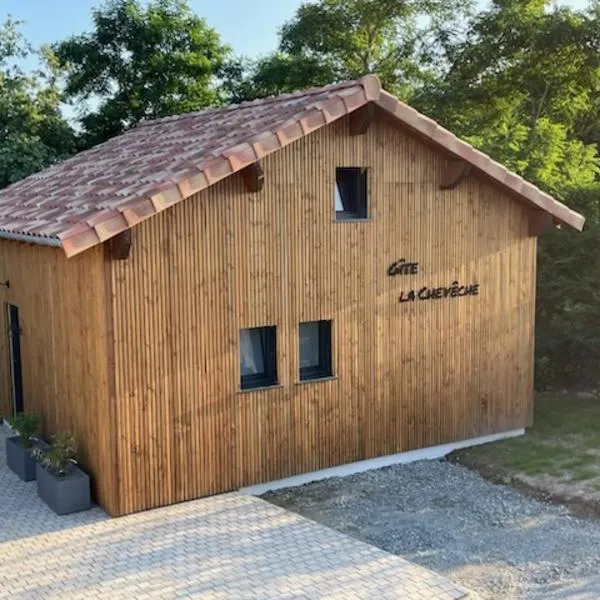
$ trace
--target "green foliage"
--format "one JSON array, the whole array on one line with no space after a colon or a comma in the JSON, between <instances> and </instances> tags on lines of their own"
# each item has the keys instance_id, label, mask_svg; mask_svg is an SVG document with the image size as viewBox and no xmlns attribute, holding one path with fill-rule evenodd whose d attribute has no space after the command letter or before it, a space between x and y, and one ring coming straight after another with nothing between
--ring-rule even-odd
<instances>
[{"instance_id":1,"label":"green foliage","mask_svg":"<svg viewBox=\"0 0 600 600\"><path fill-rule=\"evenodd\" d=\"M53 438L49 449L45 452L41 452L36 457L45 469L57 476L62 477L68 474L73 464L77 450L74 438L70 433L57 433Z\"/></svg>"},{"instance_id":2,"label":"green foliage","mask_svg":"<svg viewBox=\"0 0 600 600\"><path fill-rule=\"evenodd\" d=\"M551 193L558 194L566 187L571 187L574 182L584 187L593 183L599 170L599 164L596 146L569 137L568 129L561 123L555 122L546 117L540 117L534 126L520 120L517 115L509 113L473 135L463 135L465 139L503 164Z\"/></svg>"},{"instance_id":3,"label":"green foliage","mask_svg":"<svg viewBox=\"0 0 600 600\"><path fill-rule=\"evenodd\" d=\"M549 232L540 238L538 265L538 294L536 322L537 387L541 389L554 387L598 389L600 381L598 370L600 355L600 185L595 183L586 187L575 187L565 193L564 202L587 217L586 229L581 233L565 230Z\"/></svg>"},{"instance_id":4,"label":"green foliage","mask_svg":"<svg viewBox=\"0 0 600 600\"><path fill-rule=\"evenodd\" d=\"M535 483L541 490L557 484L569 486L572 481L587 482L579 487L575 495L593 493L600 490L600 469L598 463L597 450L600 444L600 404L597 399L585 394L538 394L535 403L534 425L524 436L457 451L451 457L458 462L476 467L481 466L521 480L526 476L529 483Z\"/></svg>"},{"instance_id":5,"label":"green foliage","mask_svg":"<svg viewBox=\"0 0 600 600\"><path fill-rule=\"evenodd\" d=\"M44 48L38 53L43 68L27 75L18 67L19 61L30 55L32 51L19 32L20 23L9 19L0 26L0 189L24 177L65 158L74 151L74 133L60 112L59 92L56 83L56 66Z\"/></svg>"},{"instance_id":6,"label":"green foliage","mask_svg":"<svg viewBox=\"0 0 600 600\"><path fill-rule=\"evenodd\" d=\"M444 44L444 51L448 66L443 76L422 88L414 101L418 107L434 116L457 134L470 139L474 144L531 180L554 192L564 186L587 185L594 179L597 171L596 148L590 145L600 139L597 133L600 114L600 49L599 21L594 15L563 8L550 8L550 3L542 0L495 0L489 9L471 18L466 37L453 44Z\"/></svg>"},{"instance_id":7,"label":"green foliage","mask_svg":"<svg viewBox=\"0 0 600 600\"><path fill-rule=\"evenodd\" d=\"M228 63L223 70L223 90L226 98L232 103L286 93L314 86L324 86L336 80L336 73L331 69L330 65L321 63L318 59L304 56L295 56L279 52L272 54L254 61L243 59L237 59Z\"/></svg>"},{"instance_id":8,"label":"green foliage","mask_svg":"<svg viewBox=\"0 0 600 600\"><path fill-rule=\"evenodd\" d=\"M19 413L9 421L11 426L19 433L21 444L26 448L31 448L39 435L40 419L35 415L24 413Z\"/></svg>"},{"instance_id":9,"label":"green foliage","mask_svg":"<svg viewBox=\"0 0 600 600\"><path fill-rule=\"evenodd\" d=\"M435 53L432 48L432 40L439 37L454 38L471 4L471 0L320 0L301 4L293 18L282 26L279 51L255 62L236 62L225 76L225 89L233 100L247 99L275 93L287 92L342 80L355 79L367 73L378 73L386 90L408 99L415 88L431 77L431 70L435 68Z\"/></svg>"},{"instance_id":10,"label":"green foliage","mask_svg":"<svg viewBox=\"0 0 600 600\"><path fill-rule=\"evenodd\" d=\"M148 3L137 0L112 0L100 8L92 10L93 32L68 38L53 47L58 62L66 74L65 97L79 105L83 102L86 107L79 120L84 131L83 145L88 146L105 140L124 131L143 119L149 119L196 110L219 103L220 97L214 80L224 65L230 49L221 44L218 33L192 12L185 0L154 0Z\"/></svg>"},{"instance_id":11,"label":"green foliage","mask_svg":"<svg viewBox=\"0 0 600 600\"><path fill-rule=\"evenodd\" d=\"M600 133L600 10L580 11L555 7L543 0L494 0L489 9L472 17L465 39L443 45L447 68L437 80L427 83L414 98L415 104L474 145L586 216L586 230L582 233L564 230L546 233L539 241L536 341L537 387L598 387L600 383L597 365L600 360L600 245L600 193L597 145Z\"/></svg>"}]
</instances>

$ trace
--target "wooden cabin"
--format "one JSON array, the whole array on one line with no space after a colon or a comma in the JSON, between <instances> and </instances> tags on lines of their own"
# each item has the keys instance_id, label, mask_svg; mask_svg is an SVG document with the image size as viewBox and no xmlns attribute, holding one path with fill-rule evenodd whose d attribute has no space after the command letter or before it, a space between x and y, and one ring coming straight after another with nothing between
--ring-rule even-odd
<instances>
[{"instance_id":1,"label":"wooden cabin","mask_svg":"<svg viewBox=\"0 0 600 600\"><path fill-rule=\"evenodd\" d=\"M152 121L11 186L0 192L0 293L5 306L4 331L0 333L0 416L9 417L20 409L41 415L45 436L62 429L75 433L82 465L92 474L96 499L112 515L120 515L341 465L523 429L532 424L536 237L556 224L582 229L585 219L382 90L375 75L358 80L293 94Z\"/></svg>"}]
</instances>

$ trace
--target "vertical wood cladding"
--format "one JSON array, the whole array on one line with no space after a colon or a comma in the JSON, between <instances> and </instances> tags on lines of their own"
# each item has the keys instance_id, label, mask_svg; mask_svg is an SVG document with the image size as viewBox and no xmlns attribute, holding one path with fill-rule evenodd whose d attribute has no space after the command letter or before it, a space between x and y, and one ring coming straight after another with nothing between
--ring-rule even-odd
<instances>
[{"instance_id":1,"label":"vertical wood cladding","mask_svg":"<svg viewBox=\"0 0 600 600\"><path fill-rule=\"evenodd\" d=\"M339 464L525 426L531 423L533 394L533 332L536 239L529 237L527 209L472 174L456 190L440 191L444 158L414 138L382 120L374 123L364 135L350 137L346 118L289 146L264 160L265 186L259 193L248 193L239 174L171 208L136 227L130 259L110 263L114 341L117 461L119 466L118 513L127 513ZM279 385L267 390L239 392L239 329L276 324ZM298 323L322 319L332 319L334 379L320 382L298 382ZM368 167L369 220L335 222L333 195L336 165ZM400 304L402 291L449 285L455 281L480 284L479 296ZM388 265L402 258L420 264L417 275L388 277Z\"/></svg>"},{"instance_id":2,"label":"vertical wood cladding","mask_svg":"<svg viewBox=\"0 0 600 600\"><path fill-rule=\"evenodd\" d=\"M0 287L3 314L0 336L0 416L12 416L7 325L4 312L7 301L18 306L21 331L21 352L24 406L25 411L41 415L44 435L49 436L57 431L73 432L79 447L79 457L84 467L93 475L99 500L109 511L117 511L114 481L116 469L112 456L110 432L116 425L111 415L108 390L109 372L107 359L108 335L106 323L104 248L98 247L73 259L67 259L62 250L5 240L0 240L0 279L10 281L10 288Z\"/></svg>"}]
</instances>

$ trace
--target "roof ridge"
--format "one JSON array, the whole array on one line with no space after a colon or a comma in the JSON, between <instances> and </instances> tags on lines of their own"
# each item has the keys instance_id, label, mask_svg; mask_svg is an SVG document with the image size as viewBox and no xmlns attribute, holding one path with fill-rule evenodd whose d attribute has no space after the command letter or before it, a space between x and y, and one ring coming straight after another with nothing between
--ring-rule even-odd
<instances>
[{"instance_id":1,"label":"roof ridge","mask_svg":"<svg viewBox=\"0 0 600 600\"><path fill-rule=\"evenodd\" d=\"M40 173L15 183L0 192L0 238L16 235L22 240L39 241L43 236L57 241L69 257L107 240L180 201L251 165L275 151L371 103L389 114L404 127L438 147L449 160L460 160L458 166L465 172L465 164L470 165L514 195L529 203L533 214L540 210L550 215L550 222L567 224L577 229L583 228L584 218L533 185L458 138L440 125L383 90L379 78L371 74L358 79L246 102L148 121ZM372 111L365 110L355 119L355 125L372 117ZM165 123L164 127L152 132L150 125ZM203 126L194 127L194 118ZM189 119L180 127L178 120Z\"/></svg>"},{"instance_id":2,"label":"roof ridge","mask_svg":"<svg viewBox=\"0 0 600 600\"><path fill-rule=\"evenodd\" d=\"M317 95L331 91L348 88L358 85L362 85L363 78L355 80L346 80L324 86L310 88L282 94L275 94L268 96L226 105L219 107L209 107L196 111L167 116L139 122L133 129L152 126L154 125L197 117L201 115L208 115L220 112L230 112L236 110L254 106L282 102L290 99Z\"/></svg>"}]
</instances>

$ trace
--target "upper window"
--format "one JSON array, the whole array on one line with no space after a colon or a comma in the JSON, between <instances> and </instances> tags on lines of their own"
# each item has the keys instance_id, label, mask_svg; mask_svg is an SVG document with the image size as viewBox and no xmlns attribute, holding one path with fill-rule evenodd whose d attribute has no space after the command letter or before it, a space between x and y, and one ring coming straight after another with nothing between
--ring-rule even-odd
<instances>
[{"instance_id":1,"label":"upper window","mask_svg":"<svg viewBox=\"0 0 600 600\"><path fill-rule=\"evenodd\" d=\"M353 219L364 219L368 217L367 208L367 169L355 167L338 167L336 170L336 182L334 196L336 215L336 220Z\"/></svg>"},{"instance_id":2,"label":"upper window","mask_svg":"<svg viewBox=\"0 0 600 600\"><path fill-rule=\"evenodd\" d=\"M247 389L270 386L277 383L276 354L276 330L275 326L263 327L240 330L240 357L241 389Z\"/></svg>"},{"instance_id":3,"label":"upper window","mask_svg":"<svg viewBox=\"0 0 600 600\"><path fill-rule=\"evenodd\" d=\"M331 321L313 321L300 324L299 333L300 380L307 380L328 377L332 375L331 354Z\"/></svg>"}]
</instances>

